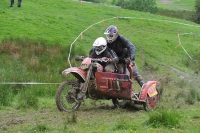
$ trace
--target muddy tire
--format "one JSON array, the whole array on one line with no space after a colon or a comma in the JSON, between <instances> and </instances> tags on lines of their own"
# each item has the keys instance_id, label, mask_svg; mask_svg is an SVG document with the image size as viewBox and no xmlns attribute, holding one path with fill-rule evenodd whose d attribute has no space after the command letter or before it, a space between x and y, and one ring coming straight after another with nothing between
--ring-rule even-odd
<instances>
[{"instance_id":1,"label":"muddy tire","mask_svg":"<svg viewBox=\"0 0 200 133\"><path fill-rule=\"evenodd\" d=\"M61 83L57 90L56 95L56 102L57 108L61 111L66 111L68 112L73 111L78 109L81 104L81 102L77 102L76 99L77 99L77 95L79 92L80 83L77 81L73 80L71 81L66 81Z\"/></svg>"},{"instance_id":2,"label":"muddy tire","mask_svg":"<svg viewBox=\"0 0 200 133\"><path fill-rule=\"evenodd\" d=\"M158 89L156 89L158 93L158 94L152 97L150 97L147 93L147 98L145 103L143 104L144 110L148 111L152 110L156 108L159 102L160 97L160 93L159 93Z\"/></svg>"}]
</instances>

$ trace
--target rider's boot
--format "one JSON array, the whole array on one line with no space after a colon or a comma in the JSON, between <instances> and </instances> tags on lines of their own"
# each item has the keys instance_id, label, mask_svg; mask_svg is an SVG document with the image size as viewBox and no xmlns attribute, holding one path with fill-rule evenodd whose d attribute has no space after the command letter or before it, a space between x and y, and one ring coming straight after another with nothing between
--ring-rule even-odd
<instances>
[{"instance_id":1,"label":"rider's boot","mask_svg":"<svg viewBox=\"0 0 200 133\"><path fill-rule=\"evenodd\" d=\"M138 84L142 87L145 82L143 78L139 75L135 78L137 80Z\"/></svg>"}]
</instances>

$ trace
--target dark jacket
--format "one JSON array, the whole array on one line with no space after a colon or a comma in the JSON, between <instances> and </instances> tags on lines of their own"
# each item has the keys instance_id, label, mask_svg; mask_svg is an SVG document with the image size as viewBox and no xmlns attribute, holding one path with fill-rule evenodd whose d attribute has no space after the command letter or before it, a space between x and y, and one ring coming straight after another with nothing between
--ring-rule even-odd
<instances>
[{"instance_id":1,"label":"dark jacket","mask_svg":"<svg viewBox=\"0 0 200 133\"><path fill-rule=\"evenodd\" d=\"M113 59L112 60L111 64L112 63L118 63L119 59L116 53L111 49L107 47L105 51L104 51L99 55L97 55L94 49L94 48L90 50L89 55L90 58L101 58L105 57ZM105 67L108 63L109 62L97 62L100 64Z\"/></svg>"},{"instance_id":2,"label":"dark jacket","mask_svg":"<svg viewBox=\"0 0 200 133\"><path fill-rule=\"evenodd\" d=\"M115 51L115 52L119 58L119 62L124 62L124 58L126 58L130 57L131 60L134 60L135 58L136 49L134 45L127 39L123 36L119 34L117 38L114 42L111 43L107 42L107 46ZM127 48L128 52L124 52L124 48Z\"/></svg>"}]
</instances>

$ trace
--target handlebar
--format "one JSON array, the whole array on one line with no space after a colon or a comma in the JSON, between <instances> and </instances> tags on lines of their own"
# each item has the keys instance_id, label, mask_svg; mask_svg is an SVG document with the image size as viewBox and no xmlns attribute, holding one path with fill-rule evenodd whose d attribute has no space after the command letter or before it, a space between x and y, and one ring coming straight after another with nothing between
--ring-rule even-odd
<instances>
[{"instance_id":1,"label":"handlebar","mask_svg":"<svg viewBox=\"0 0 200 133\"><path fill-rule=\"evenodd\" d=\"M107 62L111 59L110 58L104 57L102 58L91 58L92 61L97 62ZM77 61L82 61L87 57L81 56L76 56L75 59Z\"/></svg>"},{"instance_id":2,"label":"handlebar","mask_svg":"<svg viewBox=\"0 0 200 133\"><path fill-rule=\"evenodd\" d=\"M109 60L109 58L92 58L92 61L104 62L108 62Z\"/></svg>"},{"instance_id":3,"label":"handlebar","mask_svg":"<svg viewBox=\"0 0 200 133\"><path fill-rule=\"evenodd\" d=\"M86 58L83 56L76 56L75 59L77 61L82 61Z\"/></svg>"}]
</instances>

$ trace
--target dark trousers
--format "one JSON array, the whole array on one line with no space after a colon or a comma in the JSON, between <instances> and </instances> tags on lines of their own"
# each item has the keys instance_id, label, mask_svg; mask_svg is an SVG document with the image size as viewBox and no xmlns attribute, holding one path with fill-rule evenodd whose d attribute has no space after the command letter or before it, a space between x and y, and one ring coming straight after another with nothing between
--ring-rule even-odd
<instances>
[{"instance_id":1,"label":"dark trousers","mask_svg":"<svg viewBox=\"0 0 200 133\"><path fill-rule=\"evenodd\" d=\"M18 0L18 7L22 6L21 5L22 0ZM11 0L10 8L11 6L12 8L14 4L14 0Z\"/></svg>"}]
</instances>

